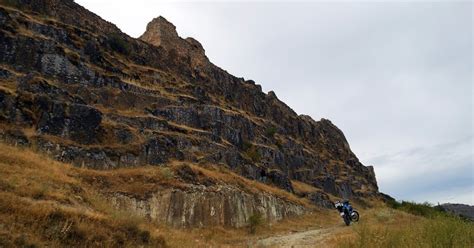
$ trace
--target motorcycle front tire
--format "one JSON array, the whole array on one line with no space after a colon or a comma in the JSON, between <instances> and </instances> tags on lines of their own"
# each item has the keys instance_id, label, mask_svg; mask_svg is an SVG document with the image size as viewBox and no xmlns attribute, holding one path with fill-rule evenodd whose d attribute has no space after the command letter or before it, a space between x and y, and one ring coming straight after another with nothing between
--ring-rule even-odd
<instances>
[{"instance_id":1,"label":"motorcycle front tire","mask_svg":"<svg viewBox=\"0 0 474 248\"><path fill-rule=\"evenodd\" d=\"M347 227L348 226L349 226L351 221L349 215L347 214L346 213L343 217L344 221Z\"/></svg>"}]
</instances>

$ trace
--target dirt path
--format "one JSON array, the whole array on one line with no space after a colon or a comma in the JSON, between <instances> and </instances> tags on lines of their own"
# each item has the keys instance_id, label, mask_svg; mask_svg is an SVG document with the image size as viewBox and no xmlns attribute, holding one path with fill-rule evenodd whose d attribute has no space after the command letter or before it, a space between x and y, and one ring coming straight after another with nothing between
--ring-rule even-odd
<instances>
[{"instance_id":1,"label":"dirt path","mask_svg":"<svg viewBox=\"0 0 474 248\"><path fill-rule=\"evenodd\" d=\"M325 241L331 236L339 233L345 231L344 227L337 226L339 227L326 228L324 229L317 229L276 236L263 239L256 241L253 247L292 247L296 248L301 247L327 247L328 245Z\"/></svg>"}]
</instances>

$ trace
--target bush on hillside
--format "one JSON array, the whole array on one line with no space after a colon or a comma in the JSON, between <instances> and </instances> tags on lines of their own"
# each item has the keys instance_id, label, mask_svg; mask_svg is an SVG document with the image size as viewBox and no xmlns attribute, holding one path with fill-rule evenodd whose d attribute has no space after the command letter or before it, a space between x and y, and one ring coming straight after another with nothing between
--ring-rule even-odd
<instances>
[{"instance_id":1,"label":"bush on hillside","mask_svg":"<svg viewBox=\"0 0 474 248\"><path fill-rule=\"evenodd\" d=\"M273 126L270 126L266 128L265 132L265 136L270 137L268 138L273 138L277 131L277 128Z\"/></svg>"},{"instance_id":2,"label":"bush on hillside","mask_svg":"<svg viewBox=\"0 0 474 248\"><path fill-rule=\"evenodd\" d=\"M7 6L18 7L20 6L20 4L19 0L6 0L2 1L3 4Z\"/></svg>"},{"instance_id":3,"label":"bush on hillside","mask_svg":"<svg viewBox=\"0 0 474 248\"><path fill-rule=\"evenodd\" d=\"M110 46L113 50L122 54L126 55L130 54L130 46L125 38L123 37L119 34L114 33L114 34L109 35L108 40L108 42Z\"/></svg>"},{"instance_id":4,"label":"bush on hillside","mask_svg":"<svg viewBox=\"0 0 474 248\"><path fill-rule=\"evenodd\" d=\"M420 216L427 217L431 218L440 215L444 215L445 213L444 209L437 207L432 206L431 204L426 202L424 203L418 203L406 201L402 201L401 203L395 200L387 201L387 205L392 208L404 211L414 215Z\"/></svg>"},{"instance_id":5,"label":"bush on hillside","mask_svg":"<svg viewBox=\"0 0 474 248\"><path fill-rule=\"evenodd\" d=\"M261 156L256 146L255 146L251 143L247 141L244 141L242 147L244 151L244 155L252 161L252 162L257 163L261 161Z\"/></svg>"},{"instance_id":6,"label":"bush on hillside","mask_svg":"<svg viewBox=\"0 0 474 248\"><path fill-rule=\"evenodd\" d=\"M250 142L246 140L244 140L242 144L242 149L245 151L250 150L248 149L252 148L253 144Z\"/></svg>"}]
</instances>

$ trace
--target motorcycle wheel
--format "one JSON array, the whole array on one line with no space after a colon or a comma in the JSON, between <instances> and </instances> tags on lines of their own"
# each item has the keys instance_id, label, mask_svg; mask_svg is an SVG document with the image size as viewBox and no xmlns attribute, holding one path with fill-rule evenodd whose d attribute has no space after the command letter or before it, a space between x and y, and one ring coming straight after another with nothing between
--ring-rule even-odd
<instances>
[{"instance_id":1,"label":"motorcycle wheel","mask_svg":"<svg viewBox=\"0 0 474 248\"><path fill-rule=\"evenodd\" d=\"M351 218L352 221L354 222L358 222L359 220L359 214L358 212L354 210L352 213Z\"/></svg>"},{"instance_id":2,"label":"motorcycle wheel","mask_svg":"<svg viewBox=\"0 0 474 248\"><path fill-rule=\"evenodd\" d=\"M349 226L351 221L349 215L347 214L346 213L343 217L344 221L347 226Z\"/></svg>"}]
</instances>

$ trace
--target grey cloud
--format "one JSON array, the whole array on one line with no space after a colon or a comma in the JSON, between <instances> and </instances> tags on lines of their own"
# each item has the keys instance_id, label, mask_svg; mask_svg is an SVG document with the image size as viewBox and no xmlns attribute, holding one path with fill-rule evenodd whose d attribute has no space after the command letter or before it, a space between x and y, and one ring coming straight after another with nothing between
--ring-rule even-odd
<instances>
[{"instance_id":1,"label":"grey cloud","mask_svg":"<svg viewBox=\"0 0 474 248\"><path fill-rule=\"evenodd\" d=\"M437 193L448 194L455 196L460 193L458 189L473 189L474 175L473 153L472 150L473 140L471 136L457 141L426 147L417 147L392 154L385 154L368 160L375 164L379 164L378 169L378 175L380 187L387 192L395 192L393 196L404 199L416 199L419 201L425 201L433 200L433 196ZM474 199L472 199L467 203L474 204Z\"/></svg>"}]
</instances>

